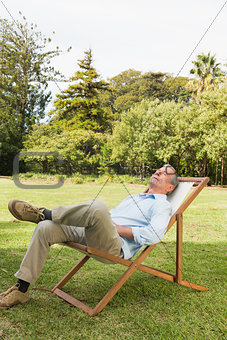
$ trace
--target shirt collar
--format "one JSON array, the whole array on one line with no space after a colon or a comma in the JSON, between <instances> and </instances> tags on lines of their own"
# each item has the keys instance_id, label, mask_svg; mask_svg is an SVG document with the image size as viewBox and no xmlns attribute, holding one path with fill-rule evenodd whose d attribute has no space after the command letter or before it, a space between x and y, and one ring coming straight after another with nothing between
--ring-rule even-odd
<instances>
[{"instance_id":1,"label":"shirt collar","mask_svg":"<svg viewBox=\"0 0 227 340\"><path fill-rule=\"evenodd\" d=\"M156 199L165 200L167 199L167 195L163 194L154 194L140 193L139 196L146 196L147 198L151 198Z\"/></svg>"}]
</instances>

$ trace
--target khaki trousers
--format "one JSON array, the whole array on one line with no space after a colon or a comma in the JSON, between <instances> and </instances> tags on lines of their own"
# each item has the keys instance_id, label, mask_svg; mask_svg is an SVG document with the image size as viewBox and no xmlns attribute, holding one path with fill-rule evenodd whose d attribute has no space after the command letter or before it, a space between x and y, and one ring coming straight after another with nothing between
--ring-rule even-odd
<instances>
[{"instance_id":1,"label":"khaki trousers","mask_svg":"<svg viewBox=\"0 0 227 340\"><path fill-rule=\"evenodd\" d=\"M52 209L52 221L46 220L39 222L35 229L29 246L18 271L15 275L18 278L28 282L34 284L38 277L47 258L51 245L58 243L62 243L70 241L97 248L117 256L122 256L121 243L122 245L121 239L116 229L113 225L108 209L104 203L98 200L94 200L79 204L70 206L60 206Z\"/></svg>"}]
</instances>

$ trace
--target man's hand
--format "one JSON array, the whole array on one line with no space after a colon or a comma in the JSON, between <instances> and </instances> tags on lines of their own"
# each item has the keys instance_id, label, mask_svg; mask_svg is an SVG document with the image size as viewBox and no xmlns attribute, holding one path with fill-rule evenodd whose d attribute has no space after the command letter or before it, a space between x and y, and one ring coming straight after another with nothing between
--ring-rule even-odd
<instances>
[{"instance_id":1,"label":"man's hand","mask_svg":"<svg viewBox=\"0 0 227 340\"><path fill-rule=\"evenodd\" d=\"M126 238L133 240L134 240L134 237L132 233L132 229L131 227L127 227L118 225L115 223L114 224L119 235Z\"/></svg>"}]
</instances>

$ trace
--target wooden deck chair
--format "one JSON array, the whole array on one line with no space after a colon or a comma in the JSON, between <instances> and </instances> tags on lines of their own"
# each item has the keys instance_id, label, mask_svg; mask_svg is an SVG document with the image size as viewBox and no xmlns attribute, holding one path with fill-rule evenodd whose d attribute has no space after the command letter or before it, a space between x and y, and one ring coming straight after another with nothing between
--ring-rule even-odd
<instances>
[{"instance_id":1,"label":"wooden deck chair","mask_svg":"<svg viewBox=\"0 0 227 340\"><path fill-rule=\"evenodd\" d=\"M85 246L72 242L64 243L67 245L78 250L87 253L57 284L51 291L69 303L81 309L91 316L98 314L107 304L129 278L136 270L142 271L169 281L178 283L178 284L201 291L206 291L208 288L183 280L182 279L182 244L183 222L182 214L205 186L209 182L209 177L200 178L198 177L192 178L181 177L179 180L179 184L172 194L168 195L168 199L171 203L173 208L173 214L168 225L166 233L176 221L176 273L173 274L141 264L144 260L157 244L146 246L134 261L124 259L107 253L98 249L87 246ZM124 273L94 308L91 308L63 291L62 288L72 277L88 260L93 255L110 260L111 262L120 264L125 266L128 268ZM185 199L186 196L194 184L194 188L191 194Z\"/></svg>"}]
</instances>

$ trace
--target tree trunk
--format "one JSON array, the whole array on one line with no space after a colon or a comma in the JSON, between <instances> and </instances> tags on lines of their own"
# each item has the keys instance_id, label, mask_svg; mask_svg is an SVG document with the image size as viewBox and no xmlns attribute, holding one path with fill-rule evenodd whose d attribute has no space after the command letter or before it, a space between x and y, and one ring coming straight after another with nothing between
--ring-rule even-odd
<instances>
[{"instance_id":1,"label":"tree trunk","mask_svg":"<svg viewBox=\"0 0 227 340\"><path fill-rule=\"evenodd\" d=\"M176 172L178 173L180 168L180 164L181 158L178 154L177 159L177 165Z\"/></svg>"},{"instance_id":2,"label":"tree trunk","mask_svg":"<svg viewBox=\"0 0 227 340\"><path fill-rule=\"evenodd\" d=\"M47 173L48 171L48 162L45 158L42 162L42 171L43 173Z\"/></svg>"},{"instance_id":3,"label":"tree trunk","mask_svg":"<svg viewBox=\"0 0 227 340\"><path fill-rule=\"evenodd\" d=\"M215 185L219 184L218 183L218 169L219 161L217 158L216 165L216 172L215 181Z\"/></svg>"},{"instance_id":4,"label":"tree trunk","mask_svg":"<svg viewBox=\"0 0 227 340\"><path fill-rule=\"evenodd\" d=\"M206 155L203 161L202 177L204 177L206 174L206 172L207 160Z\"/></svg>"},{"instance_id":5,"label":"tree trunk","mask_svg":"<svg viewBox=\"0 0 227 340\"><path fill-rule=\"evenodd\" d=\"M145 171L145 166L143 162L141 166L139 166L140 180L143 181L144 181Z\"/></svg>"},{"instance_id":6,"label":"tree trunk","mask_svg":"<svg viewBox=\"0 0 227 340\"><path fill-rule=\"evenodd\" d=\"M222 159L221 175L221 185L223 185L224 173L224 156Z\"/></svg>"}]
</instances>

